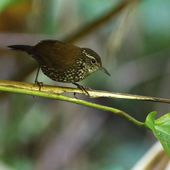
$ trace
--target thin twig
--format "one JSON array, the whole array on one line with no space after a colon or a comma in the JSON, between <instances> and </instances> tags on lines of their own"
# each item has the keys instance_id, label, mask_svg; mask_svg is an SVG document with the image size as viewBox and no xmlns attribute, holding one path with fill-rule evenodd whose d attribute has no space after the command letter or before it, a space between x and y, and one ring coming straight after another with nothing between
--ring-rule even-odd
<instances>
[{"instance_id":1,"label":"thin twig","mask_svg":"<svg viewBox=\"0 0 170 170\"><path fill-rule=\"evenodd\" d=\"M88 90L87 88L87 91L89 94L91 98L96 98L105 97L115 99L126 99L131 100L146 101L157 102L170 104L170 99L154 97L149 96L135 95L124 93L119 93L103 91L95 90ZM56 94L62 94L66 92L69 93L78 93L88 95L81 90L76 88L66 87L54 86L44 85L41 87L41 91L44 92ZM37 91L35 90L39 90L39 86L36 86L33 84L18 82L14 81L0 80L0 86L3 87L9 87L23 89Z\"/></svg>"},{"instance_id":2,"label":"thin twig","mask_svg":"<svg viewBox=\"0 0 170 170\"><path fill-rule=\"evenodd\" d=\"M73 88L63 87L45 86L41 87L41 91L39 90L39 86L34 85L36 84L31 84L27 83L10 81L5 80L1 80L0 83L0 91L25 94L36 96L38 96L55 99L74 103L94 108L106 111L108 111L123 117L130 121L139 126L144 126L144 123L137 120L126 113L120 110L114 108L92 103L86 101L68 97L66 96L60 95L65 92L78 93L83 93L81 90ZM157 102L170 103L170 99L159 98L143 96L126 94L120 93L113 93L100 91L92 90L88 90L88 94L89 93L91 97L106 97L111 98L128 99L139 100L152 101Z\"/></svg>"},{"instance_id":3,"label":"thin twig","mask_svg":"<svg viewBox=\"0 0 170 170\"><path fill-rule=\"evenodd\" d=\"M45 86L41 88L41 92L39 89L39 86L32 84L25 83L19 82L4 81L0 81L0 91L15 93L24 94L35 96L37 96L54 99L58 100L65 101L77 104L82 105L89 107L98 109L100 110L112 112L112 113L122 117L133 123L138 126L142 127L145 126L144 123L139 121L131 116L125 112L118 109L93 103L78 99L65 96L59 94L53 93L55 88L56 93L58 90L58 88L53 87ZM46 91L43 90L46 89L50 89ZM66 87L65 89L67 89Z\"/></svg>"}]
</instances>

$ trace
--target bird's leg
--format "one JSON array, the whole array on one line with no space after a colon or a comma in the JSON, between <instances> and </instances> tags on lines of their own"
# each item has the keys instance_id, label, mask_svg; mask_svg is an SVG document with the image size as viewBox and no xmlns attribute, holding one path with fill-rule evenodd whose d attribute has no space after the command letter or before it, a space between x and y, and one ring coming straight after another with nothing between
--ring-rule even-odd
<instances>
[{"instance_id":1,"label":"bird's leg","mask_svg":"<svg viewBox=\"0 0 170 170\"><path fill-rule=\"evenodd\" d=\"M39 91L41 91L41 87L43 86L43 82L39 82L38 80L38 76L40 71L40 66L38 66L38 67L35 79L35 85L38 85L39 87Z\"/></svg>"},{"instance_id":2,"label":"bird's leg","mask_svg":"<svg viewBox=\"0 0 170 170\"><path fill-rule=\"evenodd\" d=\"M84 87L81 85L77 83L72 83L78 87L76 88L78 88L84 92L89 96L90 96L88 92L85 87ZM75 95L77 93L74 93L74 97Z\"/></svg>"},{"instance_id":3,"label":"bird's leg","mask_svg":"<svg viewBox=\"0 0 170 170\"><path fill-rule=\"evenodd\" d=\"M76 97L76 92L73 93L73 94L76 99L78 99L77 95Z\"/></svg>"}]
</instances>

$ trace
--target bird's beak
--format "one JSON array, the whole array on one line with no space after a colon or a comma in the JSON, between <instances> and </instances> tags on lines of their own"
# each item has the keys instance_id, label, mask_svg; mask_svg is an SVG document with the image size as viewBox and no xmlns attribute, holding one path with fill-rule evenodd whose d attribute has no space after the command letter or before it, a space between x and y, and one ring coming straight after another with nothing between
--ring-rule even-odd
<instances>
[{"instance_id":1,"label":"bird's beak","mask_svg":"<svg viewBox=\"0 0 170 170\"><path fill-rule=\"evenodd\" d=\"M106 74L109 76L111 76L109 72L103 67L101 67L101 70Z\"/></svg>"}]
</instances>

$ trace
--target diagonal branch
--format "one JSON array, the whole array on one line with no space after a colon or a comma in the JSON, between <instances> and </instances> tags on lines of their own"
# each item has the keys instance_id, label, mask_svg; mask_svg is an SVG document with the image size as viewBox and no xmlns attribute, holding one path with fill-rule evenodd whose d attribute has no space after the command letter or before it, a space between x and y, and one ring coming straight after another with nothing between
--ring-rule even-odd
<instances>
[{"instance_id":1,"label":"diagonal branch","mask_svg":"<svg viewBox=\"0 0 170 170\"><path fill-rule=\"evenodd\" d=\"M82 105L89 107L94 108L105 111L108 111L112 113L122 117L133 123L138 126L143 127L145 126L143 122L139 121L131 116L125 112L118 109L106 106L101 105L99 104L93 103L78 99L69 97L54 93L54 90L59 92L58 87L43 86L40 92L39 88L40 87L33 84L24 83L20 82L4 81L1 80L0 83L0 91L7 92L15 93L24 94L30 95L37 96L54 99L58 100L65 101L77 104ZM68 92L70 88L68 88ZM47 91L43 90L46 89ZM64 89L67 90L67 88Z\"/></svg>"},{"instance_id":2,"label":"diagonal branch","mask_svg":"<svg viewBox=\"0 0 170 170\"><path fill-rule=\"evenodd\" d=\"M170 99L154 97L149 96L135 95L130 94L126 93L119 93L103 91L95 90L90 90L86 89L89 94L91 98L96 98L105 97L115 99L126 99L131 100L146 101L157 102L170 104ZM57 86L43 85L41 88L41 92L43 92L55 94L62 94L66 92L67 93L76 93L88 95L81 90L76 88L66 87ZM35 91L39 90L39 86L32 84L20 82L3 80L0 80L0 87L9 87L13 88L30 90Z\"/></svg>"},{"instance_id":3,"label":"diagonal branch","mask_svg":"<svg viewBox=\"0 0 170 170\"><path fill-rule=\"evenodd\" d=\"M124 1L119 4L119 5L115 7L115 6L112 8L110 12L109 12L105 15L96 20L91 23L88 24L86 23L87 26L81 27L83 28L78 30L80 31L78 31L74 34L69 37L66 38L65 41L72 42L73 42L85 36L98 28L103 25L107 22L111 20L113 18L117 16L121 12L129 5L134 2L138 2L138 0L124 0Z\"/></svg>"},{"instance_id":4,"label":"diagonal branch","mask_svg":"<svg viewBox=\"0 0 170 170\"><path fill-rule=\"evenodd\" d=\"M118 109L93 103L78 99L60 95L65 92L79 93L83 93L81 90L73 88L63 87L45 86L43 85L40 92L40 87L34 84L25 83L21 82L17 82L4 80L0 80L0 91L15 93L25 94L30 95L43 97L48 98L65 101L90 107L102 110L111 112L116 115L121 116L131 122L132 122L138 126L145 126L144 123L137 120L125 112ZM143 96L126 94L120 93L112 93L100 91L92 90L87 90L90 95L90 97L105 97L112 98L127 99L151 101L157 102L170 103L170 99L159 98Z\"/></svg>"}]
</instances>

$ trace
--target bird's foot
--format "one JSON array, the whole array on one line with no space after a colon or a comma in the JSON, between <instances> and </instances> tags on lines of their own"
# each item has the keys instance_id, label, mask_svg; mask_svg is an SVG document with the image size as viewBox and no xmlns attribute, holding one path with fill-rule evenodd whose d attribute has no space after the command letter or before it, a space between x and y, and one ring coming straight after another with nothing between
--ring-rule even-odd
<instances>
[{"instance_id":1,"label":"bird's foot","mask_svg":"<svg viewBox=\"0 0 170 170\"><path fill-rule=\"evenodd\" d=\"M41 91L41 89L43 86L43 82L35 81L35 86L36 84L39 88L39 91Z\"/></svg>"},{"instance_id":2,"label":"bird's foot","mask_svg":"<svg viewBox=\"0 0 170 170\"><path fill-rule=\"evenodd\" d=\"M72 83L77 86L78 90L79 88L83 93L89 97L90 97L90 95L87 90L90 88L87 88L77 83ZM76 93L74 93L74 97L77 98L76 95Z\"/></svg>"}]
</instances>

